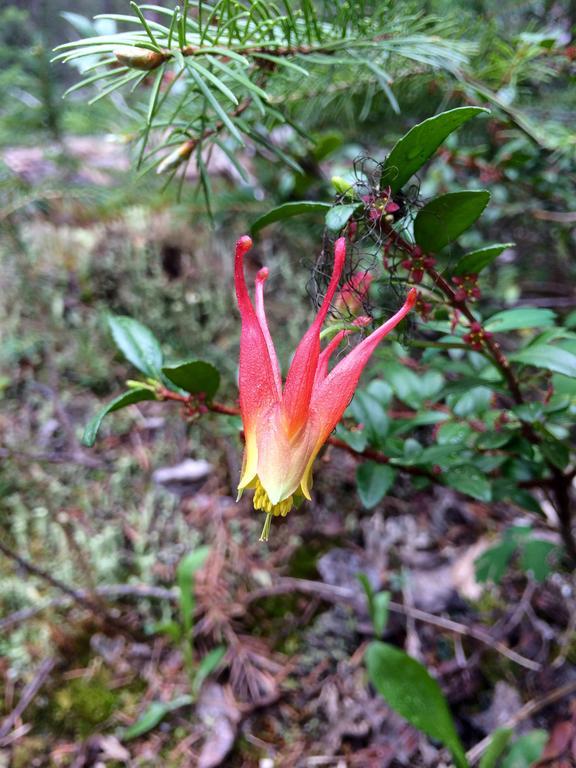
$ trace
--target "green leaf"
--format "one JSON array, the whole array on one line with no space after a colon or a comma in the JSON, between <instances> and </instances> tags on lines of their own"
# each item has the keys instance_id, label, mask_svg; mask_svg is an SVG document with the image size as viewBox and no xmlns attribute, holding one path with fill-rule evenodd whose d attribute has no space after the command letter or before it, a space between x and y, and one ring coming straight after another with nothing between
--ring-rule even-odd
<instances>
[{"instance_id":1,"label":"green leaf","mask_svg":"<svg viewBox=\"0 0 576 768\"><path fill-rule=\"evenodd\" d=\"M420 392L420 384L419 379L416 373L408 368L395 363L386 366L386 379L388 383L392 388L396 396L403 402L412 407L418 408L422 400Z\"/></svg>"},{"instance_id":2,"label":"green leaf","mask_svg":"<svg viewBox=\"0 0 576 768\"><path fill-rule=\"evenodd\" d=\"M342 424L336 426L336 436L339 438L355 451L361 452L366 448L368 440L365 429L360 430L350 431L344 428Z\"/></svg>"},{"instance_id":3,"label":"green leaf","mask_svg":"<svg viewBox=\"0 0 576 768\"><path fill-rule=\"evenodd\" d=\"M441 425L438 430L437 436L437 440L440 445L458 445L463 448L466 444L472 433L472 429L468 424L464 423L450 421Z\"/></svg>"},{"instance_id":4,"label":"green leaf","mask_svg":"<svg viewBox=\"0 0 576 768\"><path fill-rule=\"evenodd\" d=\"M458 237L475 223L490 200L490 193L485 190L476 190L451 193L446 194L432 200L419 211L414 222L414 236L418 245L428 252L436 253Z\"/></svg>"},{"instance_id":5,"label":"green leaf","mask_svg":"<svg viewBox=\"0 0 576 768\"><path fill-rule=\"evenodd\" d=\"M227 648L224 646L217 646L217 647L208 652L202 659L194 676L193 689L194 694L197 695L203 683L210 674L216 669L227 652Z\"/></svg>"},{"instance_id":6,"label":"green leaf","mask_svg":"<svg viewBox=\"0 0 576 768\"><path fill-rule=\"evenodd\" d=\"M475 560L475 566L476 577L478 581L484 583L490 581L499 584L517 547L517 543L512 538L504 538L497 544L487 550Z\"/></svg>"},{"instance_id":7,"label":"green leaf","mask_svg":"<svg viewBox=\"0 0 576 768\"><path fill-rule=\"evenodd\" d=\"M500 728L492 733L490 742L486 750L479 763L479 768L497 768L497 761L507 746L513 733L512 729Z\"/></svg>"},{"instance_id":8,"label":"green leaf","mask_svg":"<svg viewBox=\"0 0 576 768\"><path fill-rule=\"evenodd\" d=\"M445 483L456 490L481 501L487 502L491 501L492 495L492 491L490 482L486 476L472 465L462 465L453 468L444 473L442 477Z\"/></svg>"},{"instance_id":9,"label":"green leaf","mask_svg":"<svg viewBox=\"0 0 576 768\"><path fill-rule=\"evenodd\" d=\"M449 402L455 415L461 418L465 418L474 415L482 415L490 406L493 395L492 390L486 387L479 387L475 387L456 397L450 396Z\"/></svg>"},{"instance_id":10,"label":"green leaf","mask_svg":"<svg viewBox=\"0 0 576 768\"><path fill-rule=\"evenodd\" d=\"M150 330L144 325L130 317L110 315L107 320L115 343L129 362L146 375L153 378L160 378L163 356L159 342Z\"/></svg>"},{"instance_id":11,"label":"green leaf","mask_svg":"<svg viewBox=\"0 0 576 768\"><path fill-rule=\"evenodd\" d=\"M177 568L177 580L180 592L180 610L185 634L188 636L192 628L195 603L194 592L194 577L196 573L204 564L211 550L210 546L201 546L184 556L181 560Z\"/></svg>"},{"instance_id":12,"label":"green leaf","mask_svg":"<svg viewBox=\"0 0 576 768\"><path fill-rule=\"evenodd\" d=\"M489 114L489 110L476 107L462 107L447 111L427 119L416 125L396 143L386 161L383 172L383 182L390 185L393 192L398 191L425 162L431 157L446 138L464 123L480 113Z\"/></svg>"},{"instance_id":13,"label":"green leaf","mask_svg":"<svg viewBox=\"0 0 576 768\"><path fill-rule=\"evenodd\" d=\"M539 445L540 449L545 459L561 470L564 470L568 464L570 459L570 450L567 444L551 436L550 436Z\"/></svg>"},{"instance_id":14,"label":"green leaf","mask_svg":"<svg viewBox=\"0 0 576 768\"><path fill-rule=\"evenodd\" d=\"M519 487L517 481L511 478L498 478L493 481L493 501L507 500L522 508L536 513L537 514L543 514L540 506L532 494L525 489ZM521 456L521 451L518 451L514 443L511 448ZM521 440L520 447L525 443Z\"/></svg>"},{"instance_id":15,"label":"green leaf","mask_svg":"<svg viewBox=\"0 0 576 768\"><path fill-rule=\"evenodd\" d=\"M377 505L384 497L393 484L396 473L394 469L388 465L381 464L369 461L358 466L356 475L357 481L358 494L363 505L368 509L370 509Z\"/></svg>"},{"instance_id":16,"label":"green leaf","mask_svg":"<svg viewBox=\"0 0 576 768\"><path fill-rule=\"evenodd\" d=\"M191 696L183 695L169 702L163 702L155 701L150 704L148 708L138 719L133 725L125 729L122 735L122 740L127 741L136 738L154 729L164 718L169 713L174 710L193 703L193 699Z\"/></svg>"},{"instance_id":17,"label":"green leaf","mask_svg":"<svg viewBox=\"0 0 576 768\"><path fill-rule=\"evenodd\" d=\"M358 423L363 425L363 431L366 435L367 440L371 443L378 446L382 443L388 432L390 423L389 418L381 402L365 390L359 390L356 394L350 405L350 411Z\"/></svg>"},{"instance_id":18,"label":"green leaf","mask_svg":"<svg viewBox=\"0 0 576 768\"><path fill-rule=\"evenodd\" d=\"M573 378L576 378L576 355L569 352L561 348L547 345L534 345L521 350L510 355L509 359L515 362L536 367L541 368Z\"/></svg>"},{"instance_id":19,"label":"green leaf","mask_svg":"<svg viewBox=\"0 0 576 768\"><path fill-rule=\"evenodd\" d=\"M520 563L522 570L526 573L531 573L533 577L537 582L544 582L554 568L553 559L559 555L559 548L557 544L543 539L534 538L527 541L522 545Z\"/></svg>"},{"instance_id":20,"label":"green leaf","mask_svg":"<svg viewBox=\"0 0 576 768\"><path fill-rule=\"evenodd\" d=\"M178 387L191 394L205 394L207 399L211 400L218 389L220 382L220 375L218 370L210 363L200 360L190 360L174 366L166 366L162 368L162 373L174 384Z\"/></svg>"},{"instance_id":21,"label":"green leaf","mask_svg":"<svg viewBox=\"0 0 576 768\"><path fill-rule=\"evenodd\" d=\"M250 229L252 236L259 231L270 224L295 216L311 213L325 213L330 210L332 206L328 203L309 201L302 201L298 202L292 202L283 204L271 210L256 220L252 225Z\"/></svg>"},{"instance_id":22,"label":"green leaf","mask_svg":"<svg viewBox=\"0 0 576 768\"><path fill-rule=\"evenodd\" d=\"M105 406L92 418L86 426L82 438L82 442L85 446L90 447L94 445L96 437L105 416L109 413L139 402L152 400L156 399L155 393L146 387L141 389L133 389L120 395Z\"/></svg>"},{"instance_id":23,"label":"green leaf","mask_svg":"<svg viewBox=\"0 0 576 768\"><path fill-rule=\"evenodd\" d=\"M424 666L396 647L377 641L369 644L364 658L371 683L392 709L402 716L417 729L448 747L458 768L468 768L468 764L447 703L438 683L430 675Z\"/></svg>"},{"instance_id":24,"label":"green leaf","mask_svg":"<svg viewBox=\"0 0 576 768\"><path fill-rule=\"evenodd\" d=\"M454 275L478 274L491 263L505 250L514 246L514 243L505 243L501 244L496 244L479 249L465 254L457 263L453 271Z\"/></svg>"},{"instance_id":25,"label":"green leaf","mask_svg":"<svg viewBox=\"0 0 576 768\"><path fill-rule=\"evenodd\" d=\"M389 606L391 598L391 593L387 591L383 591L373 595L373 607L372 620L376 636L381 637L383 634L388 622L389 610Z\"/></svg>"},{"instance_id":26,"label":"green leaf","mask_svg":"<svg viewBox=\"0 0 576 768\"><path fill-rule=\"evenodd\" d=\"M327 229L333 232L338 232L345 227L351 217L358 208L362 207L362 204L355 203L353 204L349 204L337 205L333 207L326 213L325 222Z\"/></svg>"},{"instance_id":27,"label":"green leaf","mask_svg":"<svg viewBox=\"0 0 576 768\"><path fill-rule=\"evenodd\" d=\"M544 730L533 730L517 739L512 746L501 764L501 768L530 768L537 761L541 758L544 747L548 739L548 733Z\"/></svg>"},{"instance_id":28,"label":"green leaf","mask_svg":"<svg viewBox=\"0 0 576 768\"><path fill-rule=\"evenodd\" d=\"M543 308L515 308L517 309L505 310L497 313L488 319L484 325L485 329L490 332L500 332L519 329L548 327L554 325L556 315L552 310Z\"/></svg>"}]
</instances>

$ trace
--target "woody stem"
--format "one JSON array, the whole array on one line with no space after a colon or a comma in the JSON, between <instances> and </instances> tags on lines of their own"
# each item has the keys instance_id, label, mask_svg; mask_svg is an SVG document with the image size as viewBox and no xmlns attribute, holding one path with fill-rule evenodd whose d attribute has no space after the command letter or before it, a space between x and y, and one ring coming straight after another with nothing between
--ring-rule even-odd
<instances>
[{"instance_id":1,"label":"woody stem","mask_svg":"<svg viewBox=\"0 0 576 768\"><path fill-rule=\"evenodd\" d=\"M563 472L550 462L546 462L551 475L551 486L559 522L560 532L570 561L576 564L576 540L572 529L571 488L570 474ZM489 336L483 335L483 344L494 363L502 373L514 402L519 405L525 402L519 382L499 344ZM423 268L433 282L445 295L450 305L462 313L471 324L478 322L465 302L457 299L454 291L446 279L432 267ZM384 219L380 224L383 232L396 246L414 259L417 255L416 246L408 242ZM537 445L543 441L530 423L522 421L522 432L531 443Z\"/></svg>"}]
</instances>

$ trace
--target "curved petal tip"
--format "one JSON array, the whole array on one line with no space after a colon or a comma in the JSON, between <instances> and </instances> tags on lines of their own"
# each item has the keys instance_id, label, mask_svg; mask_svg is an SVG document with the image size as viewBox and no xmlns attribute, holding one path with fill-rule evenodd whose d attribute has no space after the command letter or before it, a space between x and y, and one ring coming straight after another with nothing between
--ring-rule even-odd
<instances>
[{"instance_id":1,"label":"curved petal tip","mask_svg":"<svg viewBox=\"0 0 576 768\"><path fill-rule=\"evenodd\" d=\"M237 240L236 246L236 250L237 254L242 255L242 256L252 248L253 242L251 238L247 235L244 235Z\"/></svg>"}]
</instances>

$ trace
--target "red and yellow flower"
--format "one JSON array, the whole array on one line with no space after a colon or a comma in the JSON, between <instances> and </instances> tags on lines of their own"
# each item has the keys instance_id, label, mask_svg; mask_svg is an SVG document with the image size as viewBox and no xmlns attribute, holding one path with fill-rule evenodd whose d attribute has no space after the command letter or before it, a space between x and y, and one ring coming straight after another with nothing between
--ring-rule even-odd
<instances>
[{"instance_id":1,"label":"red and yellow flower","mask_svg":"<svg viewBox=\"0 0 576 768\"><path fill-rule=\"evenodd\" d=\"M267 540L272 516L285 516L300 499L311 499L312 469L315 458L342 416L353 395L364 367L378 344L406 315L415 304L417 291L412 288L401 310L356 346L329 371L330 358L348 331L342 330L321 350L320 331L338 287L346 256L345 238L336 241L333 271L325 298L314 320L297 347L284 386L278 360L265 315L263 295L268 268L260 269L256 279L254 304L250 299L244 275L243 257L252 246L251 238L244 236L236 244L235 269L236 293L242 322L239 371L240 406L245 436L245 448L242 472L238 487L239 497L245 489L254 489L254 507L267 513L261 540Z\"/></svg>"}]
</instances>

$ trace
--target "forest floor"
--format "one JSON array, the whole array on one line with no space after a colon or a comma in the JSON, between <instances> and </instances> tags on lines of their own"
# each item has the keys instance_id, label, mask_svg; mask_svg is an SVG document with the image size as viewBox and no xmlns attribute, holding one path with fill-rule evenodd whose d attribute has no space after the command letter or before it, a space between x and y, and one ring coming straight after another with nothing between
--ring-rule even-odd
<instances>
[{"instance_id":1,"label":"forest floor","mask_svg":"<svg viewBox=\"0 0 576 768\"><path fill-rule=\"evenodd\" d=\"M389 591L388 619L381 637L424 663L445 693L472 764L477 764L481 743L498 728L513 728L519 759L506 767L528 768L530 749L545 750L538 767L563 768L576 764L576 599L572 582L561 570L540 581L498 547L509 533L529 526L551 541L555 538L539 517L505 504L473 502L446 488L402 485L370 511L363 510L355 491L355 458L330 445L317 462L313 501L274 526L269 544L258 542L262 521L247 499L234 501L242 447L235 418L187 424L173 404L147 403L123 412L103 430L94 449L85 449L78 439L86 422L132 371L114 352L103 318L107 310L144 319L179 354L212 346L230 376L223 395L233 402L237 335L226 242L167 210L127 206L120 214L96 219L80 202L30 202L10 218L2 238L1 319L3 330L0 429L1 546L0 589L0 767L105 766L228 767L438 768L451 763L447 752L402 720L369 685L362 657L374 633L359 575L365 574L375 591ZM178 586L178 565L186 554L207 543L210 558L196 576L193 630L188 625ZM198 684L198 669L220 648L223 655L203 686ZM280 305L274 310L294 337L298 326ZM488 552L489 574L479 581L477 560Z\"/></svg>"}]
</instances>

